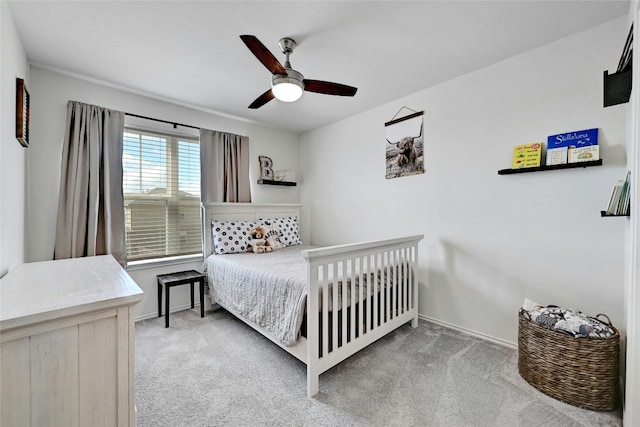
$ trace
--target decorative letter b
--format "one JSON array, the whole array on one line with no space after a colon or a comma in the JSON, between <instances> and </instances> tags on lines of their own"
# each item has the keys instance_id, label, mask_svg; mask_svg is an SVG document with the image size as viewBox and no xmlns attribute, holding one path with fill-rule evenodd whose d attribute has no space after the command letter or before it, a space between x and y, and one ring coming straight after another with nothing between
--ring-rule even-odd
<instances>
[{"instance_id":1,"label":"decorative letter b","mask_svg":"<svg viewBox=\"0 0 640 427\"><path fill-rule=\"evenodd\" d=\"M259 156L260 168L260 175L261 179L272 180L274 179L274 174L272 169L273 163L272 159L266 156Z\"/></svg>"}]
</instances>

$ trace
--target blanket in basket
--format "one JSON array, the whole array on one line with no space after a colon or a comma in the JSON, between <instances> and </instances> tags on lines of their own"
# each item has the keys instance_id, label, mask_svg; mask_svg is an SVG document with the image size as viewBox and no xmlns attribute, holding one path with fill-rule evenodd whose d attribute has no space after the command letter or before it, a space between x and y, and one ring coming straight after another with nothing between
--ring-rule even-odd
<instances>
[{"instance_id":1,"label":"blanket in basket","mask_svg":"<svg viewBox=\"0 0 640 427\"><path fill-rule=\"evenodd\" d=\"M604 338L608 338L616 334L610 326L595 318L587 316L581 312L573 309L567 309L553 305L549 305L545 307L537 306L528 310L529 318L532 322L545 327L549 329L558 331L574 337Z\"/></svg>"}]
</instances>

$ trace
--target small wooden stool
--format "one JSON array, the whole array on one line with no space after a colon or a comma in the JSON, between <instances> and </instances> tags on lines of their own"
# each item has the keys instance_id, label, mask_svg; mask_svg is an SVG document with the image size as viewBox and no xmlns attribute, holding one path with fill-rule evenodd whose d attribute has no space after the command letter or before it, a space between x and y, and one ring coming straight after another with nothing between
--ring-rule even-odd
<instances>
[{"instance_id":1,"label":"small wooden stool","mask_svg":"<svg viewBox=\"0 0 640 427\"><path fill-rule=\"evenodd\" d=\"M205 275L194 270L180 272L160 275L157 276L158 300L158 317L162 317L162 287L164 284L165 290L165 327L169 328L170 296L170 287L186 284L190 284L191 298L191 308L194 309L194 286L195 282L199 282L201 318L204 317L204 293Z\"/></svg>"}]
</instances>

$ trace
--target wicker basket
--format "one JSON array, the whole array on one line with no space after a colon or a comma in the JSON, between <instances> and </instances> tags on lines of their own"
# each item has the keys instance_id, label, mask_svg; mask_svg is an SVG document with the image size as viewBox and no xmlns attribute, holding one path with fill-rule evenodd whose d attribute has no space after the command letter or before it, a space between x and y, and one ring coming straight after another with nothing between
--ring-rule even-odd
<instances>
[{"instance_id":1,"label":"wicker basket","mask_svg":"<svg viewBox=\"0 0 640 427\"><path fill-rule=\"evenodd\" d=\"M533 386L544 393L563 402L582 408L599 411L610 411L617 408L619 401L619 334L607 317L607 323L616 332L611 338L585 338L573 337L541 326L530 321L527 312L521 309L519 315L518 354L518 366L520 375Z\"/></svg>"}]
</instances>

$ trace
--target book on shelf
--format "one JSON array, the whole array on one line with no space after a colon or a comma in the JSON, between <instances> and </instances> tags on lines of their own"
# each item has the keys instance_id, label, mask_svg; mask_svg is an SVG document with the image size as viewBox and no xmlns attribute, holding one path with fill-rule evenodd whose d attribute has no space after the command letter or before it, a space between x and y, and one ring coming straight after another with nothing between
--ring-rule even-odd
<instances>
[{"instance_id":1,"label":"book on shelf","mask_svg":"<svg viewBox=\"0 0 640 427\"><path fill-rule=\"evenodd\" d=\"M617 203L619 199L619 195L621 188L623 184L623 180L618 180L614 186L612 190L612 192L608 206L606 212L607 215L614 215L615 213Z\"/></svg>"},{"instance_id":2,"label":"book on shelf","mask_svg":"<svg viewBox=\"0 0 640 427\"><path fill-rule=\"evenodd\" d=\"M619 61L617 72L621 72L631 68L633 37L633 24L632 24L624 47L623 52Z\"/></svg>"},{"instance_id":3,"label":"book on shelf","mask_svg":"<svg viewBox=\"0 0 640 427\"><path fill-rule=\"evenodd\" d=\"M568 149L565 163L573 163L599 160L598 128L594 128L547 136L547 164L560 164L560 149ZM550 163L550 155L555 156L555 160L559 163Z\"/></svg>"},{"instance_id":4,"label":"book on shelf","mask_svg":"<svg viewBox=\"0 0 640 427\"><path fill-rule=\"evenodd\" d=\"M568 147L564 146L566 147L562 147L547 149L546 156L546 165L549 166L553 165L566 164L568 160Z\"/></svg>"},{"instance_id":5,"label":"book on shelf","mask_svg":"<svg viewBox=\"0 0 640 427\"><path fill-rule=\"evenodd\" d=\"M591 146L575 147L568 147L568 163L574 163L588 161L592 161L599 160L599 145L592 145Z\"/></svg>"},{"instance_id":6,"label":"book on shelf","mask_svg":"<svg viewBox=\"0 0 640 427\"><path fill-rule=\"evenodd\" d=\"M597 128L569 132L565 133L547 136L547 149L551 149L563 147L572 147L576 148L595 145L598 145L598 128Z\"/></svg>"},{"instance_id":7,"label":"book on shelf","mask_svg":"<svg viewBox=\"0 0 640 427\"><path fill-rule=\"evenodd\" d=\"M630 172L628 171L624 180L618 180L613 188L608 207L606 211L606 215L626 215L629 213L630 197Z\"/></svg>"},{"instance_id":8,"label":"book on shelf","mask_svg":"<svg viewBox=\"0 0 640 427\"><path fill-rule=\"evenodd\" d=\"M625 215L629 213L628 208L630 197L630 172L628 171L626 176L617 210L617 214Z\"/></svg>"},{"instance_id":9,"label":"book on shelf","mask_svg":"<svg viewBox=\"0 0 640 427\"><path fill-rule=\"evenodd\" d=\"M513 154L512 169L516 169L534 167L538 167L541 165L542 147L542 143L538 142L529 144L515 146Z\"/></svg>"}]
</instances>

